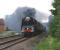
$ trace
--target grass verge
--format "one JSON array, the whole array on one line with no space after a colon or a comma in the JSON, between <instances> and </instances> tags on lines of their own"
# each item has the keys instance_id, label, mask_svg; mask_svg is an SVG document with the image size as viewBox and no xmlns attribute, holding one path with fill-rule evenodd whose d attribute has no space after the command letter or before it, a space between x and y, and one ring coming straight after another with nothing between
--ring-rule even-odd
<instances>
[{"instance_id":1,"label":"grass verge","mask_svg":"<svg viewBox=\"0 0 60 50\"><path fill-rule=\"evenodd\" d=\"M51 36L48 36L45 40L38 44L38 47L37 45L36 50L60 50L60 40Z\"/></svg>"},{"instance_id":2,"label":"grass verge","mask_svg":"<svg viewBox=\"0 0 60 50\"><path fill-rule=\"evenodd\" d=\"M12 36L16 35L16 32L12 31L6 31L4 32L0 32L0 38Z\"/></svg>"}]
</instances>

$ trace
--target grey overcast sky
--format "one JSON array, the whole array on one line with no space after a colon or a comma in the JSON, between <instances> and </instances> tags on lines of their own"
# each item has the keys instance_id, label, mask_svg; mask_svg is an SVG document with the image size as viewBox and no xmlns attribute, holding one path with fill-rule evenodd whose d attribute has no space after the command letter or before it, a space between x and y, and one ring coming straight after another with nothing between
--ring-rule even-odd
<instances>
[{"instance_id":1,"label":"grey overcast sky","mask_svg":"<svg viewBox=\"0 0 60 50\"><path fill-rule=\"evenodd\" d=\"M31 7L35 8L40 11L48 14L52 14L49 12L49 8L50 10L52 8L51 4L53 0L0 0L0 18L4 18L4 15L11 14L15 11L17 7L23 7L28 6L26 7Z\"/></svg>"}]
</instances>

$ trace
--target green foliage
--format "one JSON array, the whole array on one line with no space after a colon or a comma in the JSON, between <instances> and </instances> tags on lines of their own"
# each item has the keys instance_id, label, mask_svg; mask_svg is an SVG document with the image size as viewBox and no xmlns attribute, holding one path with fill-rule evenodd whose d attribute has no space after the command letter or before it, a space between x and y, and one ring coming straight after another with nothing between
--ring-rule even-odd
<instances>
[{"instance_id":1,"label":"green foliage","mask_svg":"<svg viewBox=\"0 0 60 50\"><path fill-rule=\"evenodd\" d=\"M52 36L59 38L60 38L60 17L59 16L55 16L53 21L50 23L49 32Z\"/></svg>"},{"instance_id":2,"label":"green foliage","mask_svg":"<svg viewBox=\"0 0 60 50\"><path fill-rule=\"evenodd\" d=\"M39 43L36 49L37 50L60 50L60 41L55 38L54 38L50 36L47 38L43 41L44 42Z\"/></svg>"},{"instance_id":3,"label":"green foliage","mask_svg":"<svg viewBox=\"0 0 60 50\"><path fill-rule=\"evenodd\" d=\"M58 38L59 40L60 36L60 0L54 0L54 3L52 4L55 9L56 10L51 10L52 14L54 15L54 19L50 24L49 29L49 33L54 37Z\"/></svg>"},{"instance_id":4,"label":"green foliage","mask_svg":"<svg viewBox=\"0 0 60 50\"><path fill-rule=\"evenodd\" d=\"M50 10L53 15L57 15L57 10L51 10L53 9Z\"/></svg>"},{"instance_id":5,"label":"green foliage","mask_svg":"<svg viewBox=\"0 0 60 50\"><path fill-rule=\"evenodd\" d=\"M60 0L54 0L54 3L52 4L55 9L56 10L51 10L52 14L54 15L58 15L59 14L60 16Z\"/></svg>"}]
</instances>

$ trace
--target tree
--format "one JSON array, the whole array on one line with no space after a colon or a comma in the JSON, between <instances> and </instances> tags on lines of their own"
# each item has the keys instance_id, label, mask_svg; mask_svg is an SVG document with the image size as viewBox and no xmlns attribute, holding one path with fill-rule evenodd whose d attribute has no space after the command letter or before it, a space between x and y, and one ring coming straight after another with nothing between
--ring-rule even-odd
<instances>
[{"instance_id":1,"label":"tree","mask_svg":"<svg viewBox=\"0 0 60 50\"><path fill-rule=\"evenodd\" d=\"M51 22L50 27L50 32L52 36L57 37L59 38L60 36L60 0L54 0L54 3L52 4L55 9L56 10L51 10L51 11L54 16L54 20Z\"/></svg>"}]
</instances>

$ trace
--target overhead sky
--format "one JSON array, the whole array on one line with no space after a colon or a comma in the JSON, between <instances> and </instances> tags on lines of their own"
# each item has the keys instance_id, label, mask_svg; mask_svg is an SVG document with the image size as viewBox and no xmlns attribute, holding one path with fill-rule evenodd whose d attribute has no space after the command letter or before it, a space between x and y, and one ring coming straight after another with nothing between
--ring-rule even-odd
<instances>
[{"instance_id":1,"label":"overhead sky","mask_svg":"<svg viewBox=\"0 0 60 50\"><path fill-rule=\"evenodd\" d=\"M18 7L23 7L27 6L28 7L32 7L42 12L49 14L51 14L49 11L50 8L51 10L52 6L51 7L52 0L0 0L0 18L4 18L4 16L8 14L12 14L16 9Z\"/></svg>"}]
</instances>

